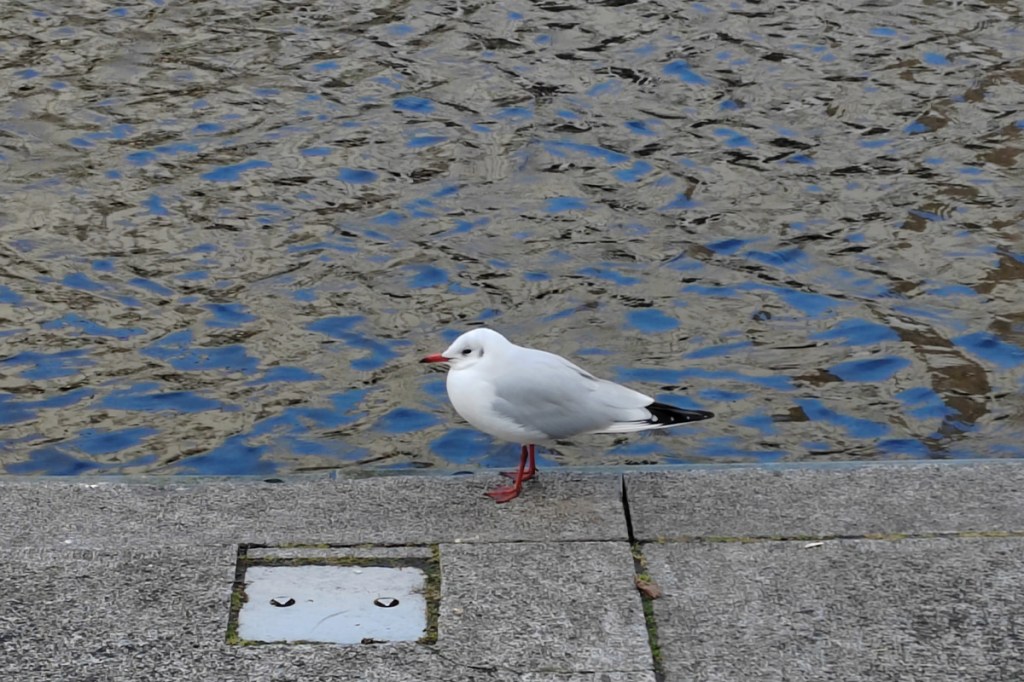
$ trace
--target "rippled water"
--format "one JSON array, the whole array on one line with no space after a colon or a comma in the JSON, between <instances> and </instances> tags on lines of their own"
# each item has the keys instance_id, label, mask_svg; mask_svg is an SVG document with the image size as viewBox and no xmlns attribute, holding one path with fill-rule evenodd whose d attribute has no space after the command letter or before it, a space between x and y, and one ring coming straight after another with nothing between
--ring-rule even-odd
<instances>
[{"instance_id":1,"label":"rippled water","mask_svg":"<svg viewBox=\"0 0 1024 682\"><path fill-rule=\"evenodd\" d=\"M493 466L515 459L517 447L492 442L452 417L441 374L415 362L472 325L487 323L518 342L566 354L592 370L680 404L714 410L716 419L673 431L623 438L602 435L558 446L543 463L575 465L936 457L996 457L1024 455L1024 246L1023 242L1024 26L1019 2L812 3L808 2L307 2L239 1L5 2L0 9L0 466L9 473L268 473L330 468Z\"/></svg>"}]
</instances>

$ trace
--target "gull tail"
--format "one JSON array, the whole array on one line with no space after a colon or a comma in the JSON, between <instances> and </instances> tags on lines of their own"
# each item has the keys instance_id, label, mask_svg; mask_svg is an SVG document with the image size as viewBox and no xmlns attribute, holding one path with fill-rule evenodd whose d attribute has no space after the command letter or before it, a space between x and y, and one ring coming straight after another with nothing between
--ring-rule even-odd
<instances>
[{"instance_id":1,"label":"gull tail","mask_svg":"<svg viewBox=\"0 0 1024 682\"><path fill-rule=\"evenodd\" d=\"M709 411L685 409L662 403L654 402L644 408L650 412L651 416L647 421L649 428L662 428L684 423L703 420L711 418L715 415Z\"/></svg>"},{"instance_id":2,"label":"gull tail","mask_svg":"<svg viewBox=\"0 0 1024 682\"><path fill-rule=\"evenodd\" d=\"M647 411L649 415L646 419L642 418L628 421L618 421L596 432L603 433L624 433L666 428L690 422L712 418L714 414L709 411L685 409L663 403L653 402L633 412Z\"/></svg>"}]
</instances>

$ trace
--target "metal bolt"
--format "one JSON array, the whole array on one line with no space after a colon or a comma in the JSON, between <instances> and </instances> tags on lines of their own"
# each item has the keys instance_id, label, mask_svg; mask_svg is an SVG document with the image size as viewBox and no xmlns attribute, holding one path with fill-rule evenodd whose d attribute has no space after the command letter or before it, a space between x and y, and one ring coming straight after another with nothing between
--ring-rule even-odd
<instances>
[{"instance_id":1,"label":"metal bolt","mask_svg":"<svg viewBox=\"0 0 1024 682\"><path fill-rule=\"evenodd\" d=\"M270 599L270 604L276 607L290 607L296 603L294 598L289 597L285 596L280 596Z\"/></svg>"},{"instance_id":2,"label":"metal bolt","mask_svg":"<svg viewBox=\"0 0 1024 682\"><path fill-rule=\"evenodd\" d=\"M399 604L399 600L395 598L387 597L380 597L376 599L373 602L375 606L386 608L391 608L396 606Z\"/></svg>"}]
</instances>

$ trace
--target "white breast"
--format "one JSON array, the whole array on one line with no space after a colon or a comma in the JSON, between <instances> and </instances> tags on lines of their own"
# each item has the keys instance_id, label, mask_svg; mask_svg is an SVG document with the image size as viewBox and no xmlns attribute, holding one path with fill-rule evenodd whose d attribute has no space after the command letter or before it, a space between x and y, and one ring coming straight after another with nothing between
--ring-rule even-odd
<instances>
[{"instance_id":1,"label":"white breast","mask_svg":"<svg viewBox=\"0 0 1024 682\"><path fill-rule=\"evenodd\" d=\"M501 440L522 444L543 442L548 439L544 433L524 426L495 412L492 407L495 397L494 385L475 370L475 367L462 371L450 370L447 375L446 386L449 399L459 415L477 429Z\"/></svg>"}]
</instances>

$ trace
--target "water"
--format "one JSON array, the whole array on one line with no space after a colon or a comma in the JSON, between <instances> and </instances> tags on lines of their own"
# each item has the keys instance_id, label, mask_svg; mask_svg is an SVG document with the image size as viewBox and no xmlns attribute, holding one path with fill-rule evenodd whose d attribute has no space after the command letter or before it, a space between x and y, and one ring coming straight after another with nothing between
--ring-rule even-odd
<instances>
[{"instance_id":1,"label":"water","mask_svg":"<svg viewBox=\"0 0 1024 682\"><path fill-rule=\"evenodd\" d=\"M592 370L682 405L714 410L717 419L644 437L587 437L544 453L542 465L562 465L1021 456L1024 452L1024 247L1021 243L1024 23L1015 2L836 3L644 2L174 2L5 3L0 14L0 466L10 474L166 473L267 474L323 469L498 466L516 459L517 446L495 443L453 419L440 374L415 362L473 324L491 324L515 341L568 355Z\"/></svg>"}]
</instances>

